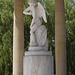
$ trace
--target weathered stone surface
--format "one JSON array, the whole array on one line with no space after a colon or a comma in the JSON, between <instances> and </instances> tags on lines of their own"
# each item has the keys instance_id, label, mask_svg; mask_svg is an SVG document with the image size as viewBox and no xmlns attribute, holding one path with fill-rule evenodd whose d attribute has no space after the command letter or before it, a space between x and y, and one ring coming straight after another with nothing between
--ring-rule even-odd
<instances>
[{"instance_id":1,"label":"weathered stone surface","mask_svg":"<svg viewBox=\"0 0 75 75\"><path fill-rule=\"evenodd\" d=\"M33 50L38 51L40 50L41 52L41 50L45 51L43 50L48 51L48 47L41 47L35 46L37 47L29 47L29 49L27 50L31 51L35 51Z\"/></svg>"},{"instance_id":2,"label":"weathered stone surface","mask_svg":"<svg viewBox=\"0 0 75 75\"><path fill-rule=\"evenodd\" d=\"M41 56L45 55L46 56L52 56L52 52L48 51L45 51L41 50L39 51L27 51L25 52L25 56L37 56L35 55L40 56L41 54Z\"/></svg>"},{"instance_id":3,"label":"weathered stone surface","mask_svg":"<svg viewBox=\"0 0 75 75\"><path fill-rule=\"evenodd\" d=\"M46 53L46 56L45 53L42 54L41 52L43 52L43 51L38 51L38 52L37 51L33 51L37 53L33 53L32 51L29 51L31 54L24 56L24 63L23 63L23 75L53 75L53 57L50 51L50 53ZM46 52L45 50L44 52ZM32 55L32 53L34 54ZM40 53L40 55L38 53ZM47 51L47 52L49 52ZM27 52L26 52L27 53ZM32 52L32 53L31 53ZM36 54L36 55L35 55Z\"/></svg>"},{"instance_id":4,"label":"weathered stone surface","mask_svg":"<svg viewBox=\"0 0 75 75\"><path fill-rule=\"evenodd\" d=\"M48 23L47 22L45 11L43 7L40 2L36 2L35 0L29 0L29 4L28 2L29 6L29 7L22 12L26 15L32 15L33 18L31 23L30 28L31 29L30 32L30 47L36 47L34 46L38 47L36 46L43 47L47 47L48 49L48 43L47 34L47 30L45 26L43 25L42 24L42 20L43 18L44 22Z\"/></svg>"}]
</instances>

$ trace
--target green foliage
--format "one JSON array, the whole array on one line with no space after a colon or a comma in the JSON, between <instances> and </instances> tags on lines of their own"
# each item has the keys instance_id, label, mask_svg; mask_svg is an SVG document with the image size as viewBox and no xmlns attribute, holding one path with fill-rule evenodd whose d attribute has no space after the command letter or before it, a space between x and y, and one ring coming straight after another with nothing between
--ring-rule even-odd
<instances>
[{"instance_id":1,"label":"green foliage","mask_svg":"<svg viewBox=\"0 0 75 75\"><path fill-rule=\"evenodd\" d=\"M75 11L75 4L74 0L69 0L65 1L65 10L66 24L66 37L67 41L66 39L67 43L67 65L68 63L67 67L68 71L68 75L75 75L75 57L74 59L75 55L75 13L74 15Z\"/></svg>"},{"instance_id":2,"label":"green foliage","mask_svg":"<svg viewBox=\"0 0 75 75\"><path fill-rule=\"evenodd\" d=\"M13 61L12 56L13 56L12 54L13 48L12 50L13 37L12 39L13 31L13 8L14 10L13 5L14 4L12 0L8 1L10 0L0 0L0 75L12 75L12 59Z\"/></svg>"}]
</instances>

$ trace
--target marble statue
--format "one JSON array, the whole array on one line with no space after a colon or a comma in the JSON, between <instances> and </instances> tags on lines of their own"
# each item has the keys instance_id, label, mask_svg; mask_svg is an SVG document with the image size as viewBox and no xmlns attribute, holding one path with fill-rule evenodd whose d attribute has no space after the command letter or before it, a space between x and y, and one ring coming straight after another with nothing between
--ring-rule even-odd
<instances>
[{"instance_id":1,"label":"marble statue","mask_svg":"<svg viewBox=\"0 0 75 75\"><path fill-rule=\"evenodd\" d=\"M30 29L32 29L30 30L30 49L29 50L31 49L32 50L33 48L35 48L35 50L38 50L39 49L41 50L42 49L42 50L45 49L45 50L48 50L48 39L47 39L47 30L46 27L44 25L42 25L42 18L46 24L47 22L45 11L43 7L40 2L37 2L35 0L29 0L28 4L29 4L29 7L22 12L27 15L32 15L33 19L32 19L31 25L30 25ZM32 49L31 48L32 48Z\"/></svg>"}]
</instances>

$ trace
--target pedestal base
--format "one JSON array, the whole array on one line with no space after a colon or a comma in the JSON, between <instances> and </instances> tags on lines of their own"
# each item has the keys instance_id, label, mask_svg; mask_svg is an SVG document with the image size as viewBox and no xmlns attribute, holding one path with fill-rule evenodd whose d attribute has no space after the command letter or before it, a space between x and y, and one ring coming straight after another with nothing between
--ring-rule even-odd
<instances>
[{"instance_id":1,"label":"pedestal base","mask_svg":"<svg viewBox=\"0 0 75 75\"><path fill-rule=\"evenodd\" d=\"M51 52L47 51L27 51L29 52L25 52L24 60L23 67L23 75L53 75L53 57Z\"/></svg>"},{"instance_id":2,"label":"pedestal base","mask_svg":"<svg viewBox=\"0 0 75 75\"><path fill-rule=\"evenodd\" d=\"M42 50L45 51L43 50L47 51L49 49L46 47L28 47L30 48L27 50L31 51L38 51Z\"/></svg>"}]
</instances>

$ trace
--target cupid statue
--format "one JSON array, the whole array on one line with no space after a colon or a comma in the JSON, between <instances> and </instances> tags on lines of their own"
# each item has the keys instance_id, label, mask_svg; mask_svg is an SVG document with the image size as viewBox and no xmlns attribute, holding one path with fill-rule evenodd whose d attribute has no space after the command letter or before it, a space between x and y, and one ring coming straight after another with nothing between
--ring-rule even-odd
<instances>
[{"instance_id":1,"label":"cupid statue","mask_svg":"<svg viewBox=\"0 0 75 75\"><path fill-rule=\"evenodd\" d=\"M42 17L46 24L47 22L45 11L42 5L40 4L42 3L37 2L34 0L29 0L28 5L29 3L29 7L22 12L27 15L32 15L33 18L31 23L30 28L31 29L30 32L31 36L30 34L30 47L41 47L45 48L43 47L48 48L48 43L47 34L47 30L45 26L43 25L42 24Z\"/></svg>"}]
</instances>

